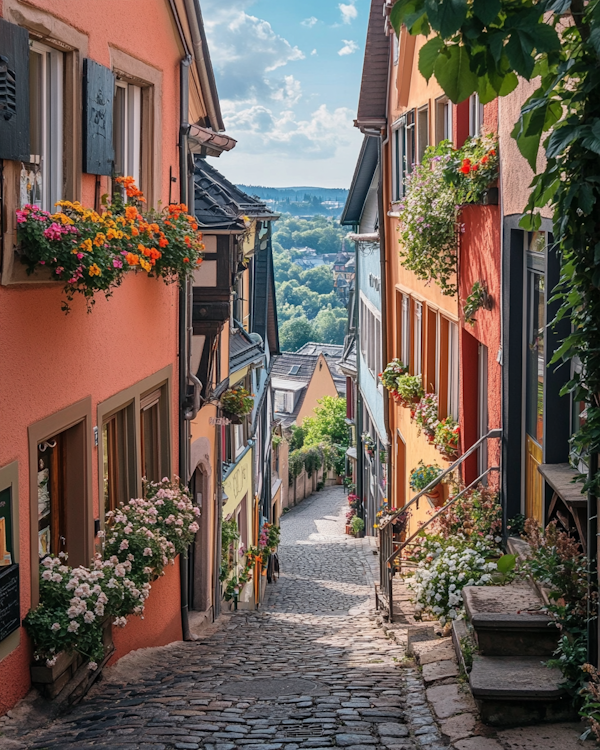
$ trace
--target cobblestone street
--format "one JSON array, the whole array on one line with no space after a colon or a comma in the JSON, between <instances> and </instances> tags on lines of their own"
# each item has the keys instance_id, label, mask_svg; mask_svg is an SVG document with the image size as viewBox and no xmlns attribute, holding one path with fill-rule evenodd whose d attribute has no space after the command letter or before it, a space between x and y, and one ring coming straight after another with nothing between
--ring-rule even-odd
<instances>
[{"instance_id":1,"label":"cobblestone street","mask_svg":"<svg viewBox=\"0 0 600 750\"><path fill-rule=\"evenodd\" d=\"M271 588L268 604L262 611L233 613L199 640L133 654L123 659L72 713L36 733L21 737L15 747L80 750L99 746L113 750L195 750L200 747L209 750L288 750L337 746L360 750L367 748L406 750L418 747L438 748L440 744L422 697L422 683L412 670L402 670L398 663L404 652L384 635L373 619L373 574L377 561L367 540L355 540L343 535L346 499L341 488L336 487L314 495L282 518L281 577ZM405 720L407 688L411 711L423 710L412 740Z\"/></svg>"}]
</instances>

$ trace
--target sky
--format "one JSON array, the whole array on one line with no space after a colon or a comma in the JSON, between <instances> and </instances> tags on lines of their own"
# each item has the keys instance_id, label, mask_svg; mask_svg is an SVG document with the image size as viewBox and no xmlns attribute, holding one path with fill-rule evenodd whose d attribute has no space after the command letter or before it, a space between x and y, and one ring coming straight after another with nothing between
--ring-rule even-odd
<instances>
[{"instance_id":1,"label":"sky","mask_svg":"<svg viewBox=\"0 0 600 750\"><path fill-rule=\"evenodd\" d=\"M227 133L239 141L234 150L221 156L215 166L234 183L280 187L294 186L349 187L362 139L353 122L356 116L370 0L200 0Z\"/></svg>"}]
</instances>

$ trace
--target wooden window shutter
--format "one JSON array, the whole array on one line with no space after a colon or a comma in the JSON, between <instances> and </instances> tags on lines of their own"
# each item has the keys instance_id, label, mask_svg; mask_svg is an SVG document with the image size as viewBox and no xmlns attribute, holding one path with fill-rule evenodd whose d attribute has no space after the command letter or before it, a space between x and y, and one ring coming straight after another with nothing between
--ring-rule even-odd
<instances>
[{"instance_id":1,"label":"wooden window shutter","mask_svg":"<svg viewBox=\"0 0 600 750\"><path fill-rule=\"evenodd\" d=\"M30 161L29 111L29 36L27 30L0 18L0 159Z\"/></svg>"},{"instance_id":2,"label":"wooden window shutter","mask_svg":"<svg viewBox=\"0 0 600 750\"><path fill-rule=\"evenodd\" d=\"M111 175L113 170L114 155L113 140L113 107L115 84L115 77L113 71L86 57L83 68L83 172L98 175Z\"/></svg>"}]
</instances>

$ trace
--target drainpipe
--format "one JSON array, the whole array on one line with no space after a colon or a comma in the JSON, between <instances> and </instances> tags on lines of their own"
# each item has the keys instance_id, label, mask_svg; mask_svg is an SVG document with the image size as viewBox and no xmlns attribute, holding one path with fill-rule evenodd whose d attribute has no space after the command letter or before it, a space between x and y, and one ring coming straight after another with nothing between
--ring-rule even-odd
<instances>
[{"instance_id":1,"label":"drainpipe","mask_svg":"<svg viewBox=\"0 0 600 750\"><path fill-rule=\"evenodd\" d=\"M188 358L188 309L189 287L187 283L179 284L179 323L178 327L179 361L179 475L182 482L187 484L189 472L189 444L190 440L187 407L187 386L189 373ZM180 113L179 160L180 203L188 204L188 161L189 71L192 59L188 54L180 63ZM189 602L188 598L189 581L188 556L187 551L180 557L180 580L182 632L184 640L192 640L188 616Z\"/></svg>"}]
</instances>

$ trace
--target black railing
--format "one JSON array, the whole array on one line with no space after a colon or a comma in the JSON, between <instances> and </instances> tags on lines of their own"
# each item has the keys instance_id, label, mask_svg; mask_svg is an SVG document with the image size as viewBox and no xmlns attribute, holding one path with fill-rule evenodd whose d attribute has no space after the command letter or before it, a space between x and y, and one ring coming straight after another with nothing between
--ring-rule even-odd
<instances>
[{"instance_id":1,"label":"black railing","mask_svg":"<svg viewBox=\"0 0 600 750\"><path fill-rule=\"evenodd\" d=\"M435 520L444 513L467 492L476 486L491 472L500 470L499 466L490 467L456 495L452 497L433 515L405 540L401 542L402 528L403 524L398 524L399 517L404 513L408 522L410 507L418 503L422 497L433 490L444 478L450 474L485 443L489 440L502 438L502 433L501 429L494 429L482 437L452 464L401 508L396 509L382 520L379 525L380 584L377 593L377 609L387 609L389 622L393 622L393 581L395 574L401 572L401 552Z\"/></svg>"}]
</instances>

